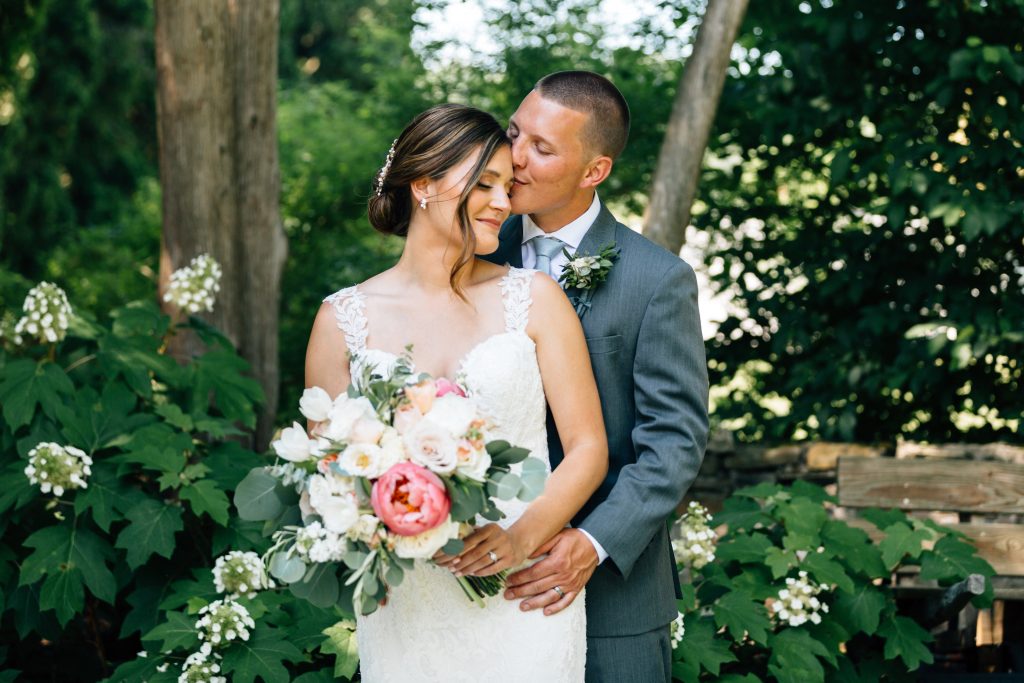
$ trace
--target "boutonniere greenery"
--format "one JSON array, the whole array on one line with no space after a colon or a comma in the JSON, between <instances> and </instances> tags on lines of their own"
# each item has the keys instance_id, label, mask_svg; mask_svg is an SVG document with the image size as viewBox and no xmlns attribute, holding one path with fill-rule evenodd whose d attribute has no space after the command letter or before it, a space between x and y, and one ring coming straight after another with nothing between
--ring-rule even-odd
<instances>
[{"instance_id":1,"label":"boutonniere greenery","mask_svg":"<svg viewBox=\"0 0 1024 683\"><path fill-rule=\"evenodd\" d=\"M558 280L566 290L576 290L578 294L569 298L580 316L590 307L590 301L594 292L607 278L619 255L619 251L613 242L601 248L597 255L570 254L567 249L562 251L567 259Z\"/></svg>"}]
</instances>

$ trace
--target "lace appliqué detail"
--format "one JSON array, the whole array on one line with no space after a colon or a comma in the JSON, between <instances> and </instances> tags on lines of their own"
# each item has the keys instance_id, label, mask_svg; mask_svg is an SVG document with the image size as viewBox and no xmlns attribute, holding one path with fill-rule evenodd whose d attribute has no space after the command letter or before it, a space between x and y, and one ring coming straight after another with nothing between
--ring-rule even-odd
<instances>
[{"instance_id":1,"label":"lace appliqu\u00e9 detail","mask_svg":"<svg viewBox=\"0 0 1024 683\"><path fill-rule=\"evenodd\" d=\"M325 298L323 302L331 304L334 310L338 327L344 333L349 352L353 355L363 353L366 349L366 344L368 333L368 323L365 313L365 296L355 285L341 290Z\"/></svg>"},{"instance_id":2,"label":"lace appliqu\u00e9 detail","mask_svg":"<svg viewBox=\"0 0 1024 683\"><path fill-rule=\"evenodd\" d=\"M530 290L533 276L536 271L512 267L502 279L500 285L505 314L506 332L525 332L529 319L529 311L532 301Z\"/></svg>"}]
</instances>

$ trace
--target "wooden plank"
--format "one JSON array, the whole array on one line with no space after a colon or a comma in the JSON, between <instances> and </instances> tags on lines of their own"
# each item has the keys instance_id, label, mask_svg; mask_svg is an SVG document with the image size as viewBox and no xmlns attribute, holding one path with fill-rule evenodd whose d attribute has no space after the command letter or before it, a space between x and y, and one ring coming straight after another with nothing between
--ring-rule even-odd
<instances>
[{"instance_id":1,"label":"wooden plank","mask_svg":"<svg viewBox=\"0 0 1024 683\"><path fill-rule=\"evenodd\" d=\"M1024 576L1024 525L1001 523L960 523L947 526L966 535L978 550L978 555L991 564L998 574L1004 576ZM867 520L855 518L843 520L852 526L864 530L874 542L884 538L884 533Z\"/></svg>"},{"instance_id":2,"label":"wooden plank","mask_svg":"<svg viewBox=\"0 0 1024 683\"><path fill-rule=\"evenodd\" d=\"M901 441L896 444L896 457L900 459L915 458L961 458L979 460L995 460L1020 464L1024 464L1024 447L1003 443L972 444L968 443L944 444L928 444L916 442Z\"/></svg>"},{"instance_id":3,"label":"wooden plank","mask_svg":"<svg viewBox=\"0 0 1024 683\"><path fill-rule=\"evenodd\" d=\"M980 513L1024 513L1024 465L983 461L870 458L839 458L838 477L840 505L851 507L889 507L907 510L945 510Z\"/></svg>"},{"instance_id":4,"label":"wooden plank","mask_svg":"<svg viewBox=\"0 0 1024 683\"><path fill-rule=\"evenodd\" d=\"M866 457L871 458L884 456L885 449L875 446L870 446L861 444L818 442L810 445L806 452L806 462L809 470L816 471L834 469L840 457Z\"/></svg>"}]
</instances>

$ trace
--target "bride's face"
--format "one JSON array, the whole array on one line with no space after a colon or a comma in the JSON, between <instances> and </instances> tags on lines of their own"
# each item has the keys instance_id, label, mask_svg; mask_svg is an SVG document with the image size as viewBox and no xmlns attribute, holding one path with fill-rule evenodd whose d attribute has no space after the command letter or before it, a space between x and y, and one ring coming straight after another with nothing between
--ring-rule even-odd
<instances>
[{"instance_id":1,"label":"bride's face","mask_svg":"<svg viewBox=\"0 0 1024 683\"><path fill-rule=\"evenodd\" d=\"M513 181L512 156L510 146L503 145L494 154L488 162L467 199L466 209L476 241L475 253L480 255L493 253L498 247L498 234L502 224L509 215L511 208L509 196ZM479 151L469 156L440 179L434 207L438 224L444 226L451 238L461 241L457 208L459 199L479 158Z\"/></svg>"}]
</instances>

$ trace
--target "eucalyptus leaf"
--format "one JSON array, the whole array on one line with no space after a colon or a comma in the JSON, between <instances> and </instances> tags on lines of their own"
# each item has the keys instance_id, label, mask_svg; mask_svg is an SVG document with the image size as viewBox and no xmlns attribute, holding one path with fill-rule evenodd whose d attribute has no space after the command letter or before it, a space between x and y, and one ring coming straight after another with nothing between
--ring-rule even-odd
<instances>
[{"instance_id":1,"label":"eucalyptus leaf","mask_svg":"<svg viewBox=\"0 0 1024 683\"><path fill-rule=\"evenodd\" d=\"M275 554L271 562L269 568L271 575L283 582L291 584L301 580L304 576L307 568L305 563L299 558L294 556L290 556L283 553Z\"/></svg>"},{"instance_id":2,"label":"eucalyptus leaf","mask_svg":"<svg viewBox=\"0 0 1024 683\"><path fill-rule=\"evenodd\" d=\"M265 521L274 519L284 511L284 505L277 493L278 480L263 468L255 468L238 485L234 494L234 503L242 519L248 521Z\"/></svg>"}]
</instances>

